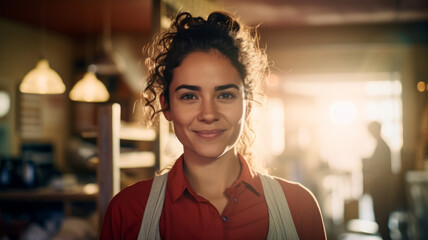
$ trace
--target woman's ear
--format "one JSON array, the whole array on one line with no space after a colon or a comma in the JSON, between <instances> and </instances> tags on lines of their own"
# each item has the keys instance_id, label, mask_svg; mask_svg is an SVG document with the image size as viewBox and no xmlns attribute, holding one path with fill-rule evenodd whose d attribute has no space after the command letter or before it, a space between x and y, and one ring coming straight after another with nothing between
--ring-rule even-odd
<instances>
[{"instance_id":1,"label":"woman's ear","mask_svg":"<svg viewBox=\"0 0 428 240\"><path fill-rule=\"evenodd\" d=\"M172 121L172 118L170 109L169 104L165 98L164 94L162 93L160 96L160 100L162 111L162 112L164 116L168 121Z\"/></svg>"}]
</instances>

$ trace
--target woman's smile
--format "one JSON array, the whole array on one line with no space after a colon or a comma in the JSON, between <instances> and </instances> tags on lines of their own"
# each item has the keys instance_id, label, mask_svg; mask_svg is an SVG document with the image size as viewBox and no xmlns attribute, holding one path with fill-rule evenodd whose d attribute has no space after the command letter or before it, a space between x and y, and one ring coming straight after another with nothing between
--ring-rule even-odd
<instances>
[{"instance_id":1,"label":"woman's smile","mask_svg":"<svg viewBox=\"0 0 428 240\"><path fill-rule=\"evenodd\" d=\"M226 130L224 129L214 129L212 130L193 130L194 133L201 138L202 138L206 140L211 140L216 138L223 134Z\"/></svg>"}]
</instances>

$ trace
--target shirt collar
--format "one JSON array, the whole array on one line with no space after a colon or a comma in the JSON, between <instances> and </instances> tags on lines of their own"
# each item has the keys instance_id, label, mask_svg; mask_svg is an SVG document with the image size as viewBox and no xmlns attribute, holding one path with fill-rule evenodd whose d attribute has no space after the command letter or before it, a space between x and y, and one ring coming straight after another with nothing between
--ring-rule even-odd
<instances>
[{"instance_id":1,"label":"shirt collar","mask_svg":"<svg viewBox=\"0 0 428 240\"><path fill-rule=\"evenodd\" d=\"M183 168L183 154L175 163L170 171L168 175L168 180L167 189L172 199L172 201L176 201L186 190L191 191L192 188L184 173ZM257 173L251 168L245 158L239 154L239 158L241 165L241 171L240 175L236 181L228 189L235 187L239 187L242 183L248 188L249 188L258 195L260 196L263 191L263 188Z\"/></svg>"}]
</instances>

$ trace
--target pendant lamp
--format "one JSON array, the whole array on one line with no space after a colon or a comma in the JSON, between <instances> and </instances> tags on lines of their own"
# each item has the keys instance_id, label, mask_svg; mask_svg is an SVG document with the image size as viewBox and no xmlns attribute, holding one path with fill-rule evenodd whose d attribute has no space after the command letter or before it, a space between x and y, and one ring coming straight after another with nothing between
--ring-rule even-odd
<instances>
[{"instance_id":1,"label":"pendant lamp","mask_svg":"<svg viewBox=\"0 0 428 240\"><path fill-rule=\"evenodd\" d=\"M54 70L50 68L48 61L44 58L40 59L35 68L25 75L19 87L20 92L24 93L41 94L62 94L65 90L65 86L61 78Z\"/></svg>"},{"instance_id":2,"label":"pendant lamp","mask_svg":"<svg viewBox=\"0 0 428 240\"><path fill-rule=\"evenodd\" d=\"M88 102L105 102L110 98L109 93L104 85L96 76L94 71L90 69L94 67L89 66L89 69L82 79L77 82L73 87L70 92L69 96L71 100L75 101Z\"/></svg>"}]
</instances>

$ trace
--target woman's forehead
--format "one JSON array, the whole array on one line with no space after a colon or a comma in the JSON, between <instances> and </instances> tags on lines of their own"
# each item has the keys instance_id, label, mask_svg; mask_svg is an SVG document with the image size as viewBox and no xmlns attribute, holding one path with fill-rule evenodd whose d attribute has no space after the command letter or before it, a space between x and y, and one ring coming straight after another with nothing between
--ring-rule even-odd
<instances>
[{"instance_id":1,"label":"woman's forehead","mask_svg":"<svg viewBox=\"0 0 428 240\"><path fill-rule=\"evenodd\" d=\"M207 85L218 86L228 84L234 84L241 87L243 84L237 69L226 56L217 51L211 50L213 51L194 51L186 56L178 67L173 70L172 85L179 85L183 84L196 85Z\"/></svg>"}]
</instances>

